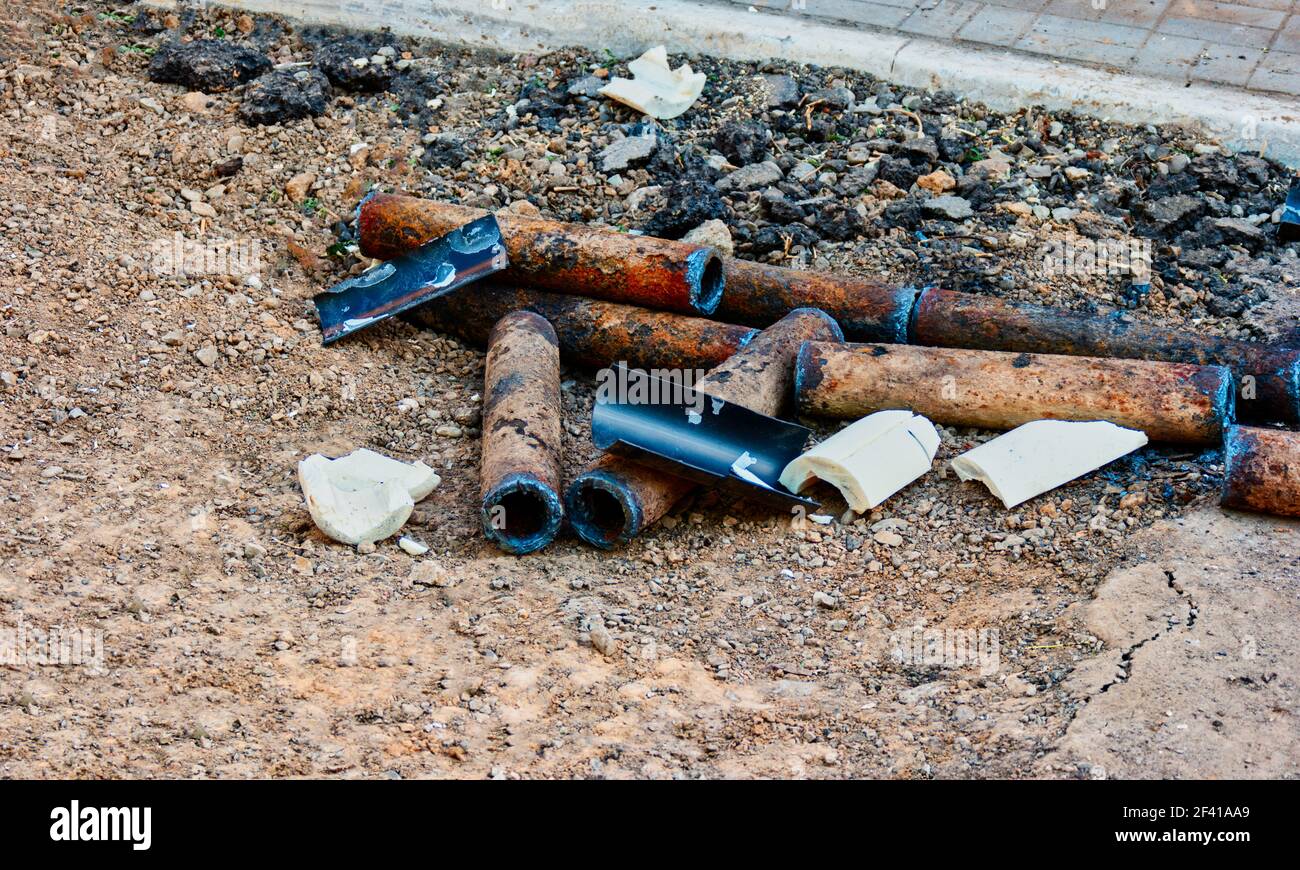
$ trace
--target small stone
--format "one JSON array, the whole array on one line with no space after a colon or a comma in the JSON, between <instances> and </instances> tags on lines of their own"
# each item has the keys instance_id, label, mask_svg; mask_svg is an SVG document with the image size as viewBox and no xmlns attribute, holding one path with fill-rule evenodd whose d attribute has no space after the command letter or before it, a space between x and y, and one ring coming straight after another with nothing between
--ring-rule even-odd
<instances>
[{"instance_id":1,"label":"small stone","mask_svg":"<svg viewBox=\"0 0 1300 870\"><path fill-rule=\"evenodd\" d=\"M292 202L298 203L305 200L312 186L316 181L316 175L311 172L304 171L293 176L285 185L285 193Z\"/></svg>"},{"instance_id":2,"label":"small stone","mask_svg":"<svg viewBox=\"0 0 1300 870\"><path fill-rule=\"evenodd\" d=\"M649 135L629 136L615 141L601 151L598 157L603 172L607 174L624 170L634 163L642 163L653 154L658 145L657 135Z\"/></svg>"},{"instance_id":3,"label":"small stone","mask_svg":"<svg viewBox=\"0 0 1300 870\"><path fill-rule=\"evenodd\" d=\"M784 74L772 74L763 76L768 108L780 108L798 105L800 99L800 86L794 77Z\"/></svg>"},{"instance_id":4,"label":"small stone","mask_svg":"<svg viewBox=\"0 0 1300 870\"><path fill-rule=\"evenodd\" d=\"M1255 245L1264 241L1265 235L1264 231L1254 224L1246 220L1238 218L1219 218L1214 221L1214 227L1222 233L1226 242L1234 244Z\"/></svg>"},{"instance_id":5,"label":"small stone","mask_svg":"<svg viewBox=\"0 0 1300 870\"><path fill-rule=\"evenodd\" d=\"M591 98L597 97L601 88L607 83L599 77L589 75L573 80L567 89L567 93L571 96L581 96Z\"/></svg>"},{"instance_id":6,"label":"small stone","mask_svg":"<svg viewBox=\"0 0 1300 870\"><path fill-rule=\"evenodd\" d=\"M194 201L189 204L191 212L201 217L208 218L214 218L218 215L215 209L211 204L201 201Z\"/></svg>"},{"instance_id":7,"label":"small stone","mask_svg":"<svg viewBox=\"0 0 1300 870\"><path fill-rule=\"evenodd\" d=\"M691 230L683 237L682 241L698 244L714 246L724 255L731 256L734 252L734 244L729 227L726 223L720 220L715 219L707 221Z\"/></svg>"},{"instance_id":8,"label":"small stone","mask_svg":"<svg viewBox=\"0 0 1300 870\"><path fill-rule=\"evenodd\" d=\"M1145 503L1147 499L1146 493L1142 492L1134 492L1126 494L1119 500L1118 507L1123 510L1129 510L1139 507Z\"/></svg>"},{"instance_id":9,"label":"small stone","mask_svg":"<svg viewBox=\"0 0 1300 870\"><path fill-rule=\"evenodd\" d=\"M1035 686L1017 675L1011 675L1006 678L1005 683L1006 689L1014 695L1023 696L1031 696L1035 694L1037 690Z\"/></svg>"},{"instance_id":10,"label":"small stone","mask_svg":"<svg viewBox=\"0 0 1300 870\"><path fill-rule=\"evenodd\" d=\"M972 163L970 170L971 174L981 174L994 181L1003 180L1009 176L1012 167L1010 162L993 158L989 158Z\"/></svg>"},{"instance_id":11,"label":"small stone","mask_svg":"<svg viewBox=\"0 0 1300 870\"><path fill-rule=\"evenodd\" d=\"M455 585L455 578L439 563L428 560L415 563L412 567L409 576L409 580L413 585L443 588L449 588Z\"/></svg>"},{"instance_id":12,"label":"small stone","mask_svg":"<svg viewBox=\"0 0 1300 870\"><path fill-rule=\"evenodd\" d=\"M714 138L714 146L732 165L741 166L761 161L766 158L768 133L760 124L753 122L729 121L721 126Z\"/></svg>"},{"instance_id":13,"label":"small stone","mask_svg":"<svg viewBox=\"0 0 1300 870\"><path fill-rule=\"evenodd\" d=\"M890 531L881 531L874 534L873 538L876 542L889 547L895 547L903 544L904 540L901 536L894 532Z\"/></svg>"},{"instance_id":14,"label":"small stone","mask_svg":"<svg viewBox=\"0 0 1300 870\"><path fill-rule=\"evenodd\" d=\"M963 220L973 215L973 210L969 201L961 197L950 195L944 195L927 200L923 205L923 209L929 214L936 215L952 220Z\"/></svg>"},{"instance_id":15,"label":"small stone","mask_svg":"<svg viewBox=\"0 0 1300 870\"><path fill-rule=\"evenodd\" d=\"M923 160L929 163L933 163L939 159L939 151L938 146L934 138L926 136L907 140L898 146L898 152L914 161Z\"/></svg>"},{"instance_id":16,"label":"small stone","mask_svg":"<svg viewBox=\"0 0 1300 870\"><path fill-rule=\"evenodd\" d=\"M943 170L936 170L935 172L921 176L917 180L916 184L923 189L939 194L944 193L955 188L956 182L952 176Z\"/></svg>"},{"instance_id":17,"label":"small stone","mask_svg":"<svg viewBox=\"0 0 1300 870\"><path fill-rule=\"evenodd\" d=\"M1189 224L1205 212L1206 204L1202 197L1183 194L1176 194L1142 205L1141 210L1158 231L1172 231Z\"/></svg>"},{"instance_id":18,"label":"small stone","mask_svg":"<svg viewBox=\"0 0 1300 870\"><path fill-rule=\"evenodd\" d=\"M213 102L211 97L199 91L192 91L183 95L180 100L182 108L187 112L194 114L201 114L206 113Z\"/></svg>"},{"instance_id":19,"label":"small stone","mask_svg":"<svg viewBox=\"0 0 1300 870\"><path fill-rule=\"evenodd\" d=\"M725 176L715 184L719 191L737 190L746 191L774 184L782 179L783 173L777 164L771 161L766 161L759 163L749 164Z\"/></svg>"},{"instance_id":20,"label":"small stone","mask_svg":"<svg viewBox=\"0 0 1300 870\"><path fill-rule=\"evenodd\" d=\"M423 555L429 551L429 546L408 536L403 536L398 539L398 544L401 549L412 556L419 556Z\"/></svg>"},{"instance_id":21,"label":"small stone","mask_svg":"<svg viewBox=\"0 0 1300 870\"><path fill-rule=\"evenodd\" d=\"M215 346L209 344L202 347L195 351L194 355L201 364L206 367L210 367L214 366L220 356Z\"/></svg>"},{"instance_id":22,"label":"small stone","mask_svg":"<svg viewBox=\"0 0 1300 870\"><path fill-rule=\"evenodd\" d=\"M820 591L815 591L812 596L814 604L820 607L831 609L836 607L838 603L837 599L833 596Z\"/></svg>"},{"instance_id":23,"label":"small stone","mask_svg":"<svg viewBox=\"0 0 1300 870\"><path fill-rule=\"evenodd\" d=\"M617 651L618 647L617 641L613 637L603 625L594 625L589 632L591 643L594 648L603 655L607 656L611 656Z\"/></svg>"}]
</instances>

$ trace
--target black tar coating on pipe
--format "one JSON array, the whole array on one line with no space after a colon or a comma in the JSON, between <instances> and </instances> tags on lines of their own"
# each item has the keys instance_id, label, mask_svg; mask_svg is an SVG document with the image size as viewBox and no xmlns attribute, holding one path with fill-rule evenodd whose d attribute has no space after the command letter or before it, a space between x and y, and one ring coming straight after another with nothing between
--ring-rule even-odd
<instances>
[{"instance_id":1,"label":"black tar coating on pipe","mask_svg":"<svg viewBox=\"0 0 1300 870\"><path fill-rule=\"evenodd\" d=\"M554 490L531 475L516 473L501 479L482 499L480 517L485 536L504 551L516 555L531 553L549 544L559 532L564 514L560 497ZM515 520L511 529L497 523L497 511L503 507ZM520 517L524 518L525 532L519 533Z\"/></svg>"}]
</instances>

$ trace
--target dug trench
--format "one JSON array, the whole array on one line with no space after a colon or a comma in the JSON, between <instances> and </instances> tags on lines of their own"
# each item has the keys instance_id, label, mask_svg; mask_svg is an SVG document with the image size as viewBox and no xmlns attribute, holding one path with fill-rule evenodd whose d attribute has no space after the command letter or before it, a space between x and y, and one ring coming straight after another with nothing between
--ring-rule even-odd
<instances>
[{"instance_id":1,"label":"dug trench","mask_svg":"<svg viewBox=\"0 0 1300 870\"><path fill-rule=\"evenodd\" d=\"M944 426L935 470L873 512L857 517L823 487L825 523L696 494L625 548L598 552L566 534L539 554L506 557L482 538L478 513L483 356L480 348L395 320L323 348L309 298L364 265L350 250L345 219L369 185L552 217L678 232L721 219L740 257L1093 311L1133 304L1126 315L1242 338L1279 338L1292 324L1297 258L1257 216L1285 189L1285 171L1249 155L1230 157L1187 131L1133 129L1033 110L1007 117L949 95L914 92L844 71L689 60L710 77L701 103L657 134L655 153L639 164L604 170L599 154L642 121L589 93L606 60L578 51L517 59L426 44L395 44L412 61L376 93L337 87L322 115L255 127L240 119L243 85L209 95L148 81L149 50L181 33L248 44L280 63L312 60L327 34L215 9L174 15L90 3L88 20L6 7L0 63L0 281L5 293L1 347L0 629L74 627L104 633L101 665L0 665L0 776L681 777L1295 776L1296 772L1296 524L1214 508L1222 454L1155 445L1011 511L946 467L952 457L997 433ZM361 446L432 465L444 479L403 530L432 549L414 558L388 540L367 554L329 542L313 529L295 479L295 462L315 451L337 457ZM1127 276L1044 277L1040 246L1118 231L1121 212L1155 233L1158 266L1148 293L1132 299ZM257 241L263 262L255 274L184 274L166 267L178 232L184 241ZM589 434L592 370L568 365L562 373L564 480L595 458ZM997 658L931 660L914 637L997 638ZM916 180L940 172L964 186L971 217L941 215ZM931 134L917 143L910 115L848 111L865 103L907 106ZM763 159L735 148L739 124L757 123Z\"/></svg>"}]
</instances>

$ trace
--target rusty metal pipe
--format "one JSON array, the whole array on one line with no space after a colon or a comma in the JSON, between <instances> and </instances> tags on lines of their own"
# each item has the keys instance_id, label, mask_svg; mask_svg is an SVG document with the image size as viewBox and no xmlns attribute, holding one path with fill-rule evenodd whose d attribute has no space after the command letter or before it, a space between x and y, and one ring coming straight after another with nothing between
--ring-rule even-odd
<instances>
[{"instance_id":1,"label":"rusty metal pipe","mask_svg":"<svg viewBox=\"0 0 1300 870\"><path fill-rule=\"evenodd\" d=\"M1225 434L1225 471L1220 504L1228 508L1300 518L1300 432L1240 426L1230 426Z\"/></svg>"},{"instance_id":2,"label":"rusty metal pipe","mask_svg":"<svg viewBox=\"0 0 1300 870\"><path fill-rule=\"evenodd\" d=\"M531 312L515 311L499 319L491 333L486 363L482 433L481 482L481 518L485 535L505 551L521 555L541 548L555 539L563 520L563 509L559 495L561 479L561 409L559 351L555 331L543 317Z\"/></svg>"},{"instance_id":3,"label":"rusty metal pipe","mask_svg":"<svg viewBox=\"0 0 1300 870\"><path fill-rule=\"evenodd\" d=\"M1137 321L1121 319L1121 315L1096 316L929 287L919 296L913 316L911 340L918 345L1153 360L1229 367L1239 380L1237 412L1243 418L1300 423L1300 349L1230 339Z\"/></svg>"},{"instance_id":4,"label":"rusty metal pipe","mask_svg":"<svg viewBox=\"0 0 1300 870\"><path fill-rule=\"evenodd\" d=\"M477 284L433 300L407 313L406 318L422 326L457 336L474 344L483 345L496 320L513 310L531 310L550 321L558 338L561 357L567 362L601 368L620 362L640 368L711 369L745 345L759 330L685 315L524 288Z\"/></svg>"},{"instance_id":5,"label":"rusty metal pipe","mask_svg":"<svg viewBox=\"0 0 1300 870\"><path fill-rule=\"evenodd\" d=\"M909 318L918 290L855 277L792 269L733 258L722 259L726 290L716 311L720 320L760 327L770 326L798 307L818 307L834 317L849 338L867 341L906 342ZM502 211L495 213L507 243L511 266L505 281L669 310L685 310L658 302L656 297L632 298L632 288L624 296L594 289L582 275L570 276L566 264L543 246L562 246L567 252L574 246L608 242L609 231L573 224L525 218ZM361 249L368 256L389 259L468 221L483 215L484 211L406 196L378 195L363 203L359 221ZM615 234L622 241L637 239L648 245L693 247L684 243ZM636 274L640 268L634 260L622 265L615 256L611 266Z\"/></svg>"},{"instance_id":6,"label":"rusty metal pipe","mask_svg":"<svg viewBox=\"0 0 1300 870\"><path fill-rule=\"evenodd\" d=\"M817 307L833 317L849 340L906 343L910 313L919 291L911 287L896 287L876 281L849 276L798 270L732 258L725 258L726 290L716 316L725 321L757 326L766 326L776 322L788 312L801 307Z\"/></svg>"},{"instance_id":7,"label":"rusty metal pipe","mask_svg":"<svg viewBox=\"0 0 1300 870\"><path fill-rule=\"evenodd\" d=\"M621 233L611 229L537 219L500 211L496 215L511 265L502 275L504 281L670 311L708 315L715 311L723 293L724 271L722 258L713 247ZM487 214L484 210L393 194L379 194L362 203L358 220L362 253L387 260Z\"/></svg>"},{"instance_id":8,"label":"rusty metal pipe","mask_svg":"<svg viewBox=\"0 0 1300 870\"><path fill-rule=\"evenodd\" d=\"M1104 420L1145 432L1150 439L1201 444L1218 442L1233 417L1234 399L1232 375L1225 367L1158 362L880 344L843 344L812 342L801 347L796 364L796 394L803 414L855 419L878 410L908 408L939 423L1007 430L1038 419Z\"/></svg>"},{"instance_id":9,"label":"rusty metal pipe","mask_svg":"<svg viewBox=\"0 0 1300 870\"><path fill-rule=\"evenodd\" d=\"M583 540L605 549L627 542L664 515L678 500L696 486L692 481L607 453L588 467L567 487L566 504L571 527ZM788 401L793 381L793 361L801 343L808 340L842 341L842 331L831 317L817 309L804 308L793 311L752 339L746 347L708 373L695 386L704 393L772 417L779 414Z\"/></svg>"}]
</instances>

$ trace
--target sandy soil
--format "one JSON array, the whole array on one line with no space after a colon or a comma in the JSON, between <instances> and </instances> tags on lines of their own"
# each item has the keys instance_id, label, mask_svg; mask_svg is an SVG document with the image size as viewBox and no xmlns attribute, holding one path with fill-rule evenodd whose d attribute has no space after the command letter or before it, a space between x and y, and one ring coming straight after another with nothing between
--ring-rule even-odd
<instances>
[{"instance_id":1,"label":"sandy soil","mask_svg":"<svg viewBox=\"0 0 1300 870\"><path fill-rule=\"evenodd\" d=\"M1297 775L1297 524L1223 514L1213 506L1217 459L1160 447L1007 512L978 485L957 483L946 460L992 434L945 428L937 470L873 513L858 518L831 491L819 492L834 522L808 527L707 494L692 498L626 550L599 553L568 537L528 558L505 557L484 542L475 524L481 351L390 321L336 347L322 348L308 298L355 266L329 258L333 225L371 183L422 190L417 162L405 158L420 134L392 121L385 100L338 97L325 116L280 127L247 128L234 114L239 99L150 83L103 5L86 22L8 6L0 26L0 380L0 628L103 632L102 667L0 665L0 775L8 777L489 777L504 778L1293 776ZM388 540L366 555L329 541L312 527L295 480L295 461L314 451L335 455L360 446L435 465L444 480L406 528L433 549L414 559ZM257 242L265 263L257 278L156 274L153 251L176 238ZM930 662L892 654L920 627L997 638L997 659ZM565 462L570 473L595 455L588 438L591 372L565 371ZM442 60L481 86L441 96L472 110L513 62L447 50ZM444 566L452 585L422 586L422 560ZM907 257L871 267L906 281ZM830 267L861 270L868 256L848 253ZM563 190L568 218L589 194ZM227 178L216 168L238 155L244 166ZM592 648L593 627L613 642Z\"/></svg>"}]
</instances>

